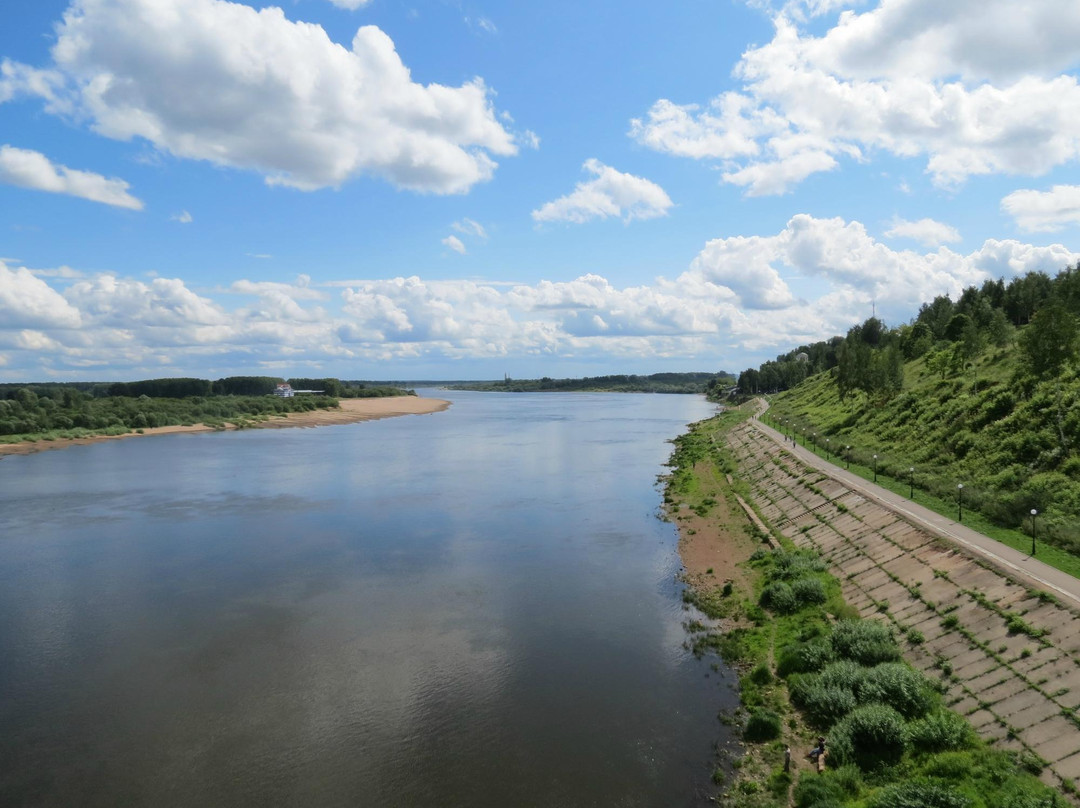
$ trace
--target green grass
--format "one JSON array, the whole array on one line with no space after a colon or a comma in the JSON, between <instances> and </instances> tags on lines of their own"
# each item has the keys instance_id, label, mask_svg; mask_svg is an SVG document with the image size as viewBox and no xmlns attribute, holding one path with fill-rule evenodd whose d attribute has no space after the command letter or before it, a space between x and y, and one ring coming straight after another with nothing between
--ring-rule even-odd
<instances>
[{"instance_id":1,"label":"green grass","mask_svg":"<svg viewBox=\"0 0 1080 808\"><path fill-rule=\"evenodd\" d=\"M1007 528L994 523L980 512L964 505L962 524L1004 545L1029 555L1032 548L1030 530ZM1042 562L1076 578L1080 578L1080 557L1039 539L1037 524L1036 543L1036 557ZM916 472L914 491L914 502L942 516L955 520L959 517L957 499L947 501L919 487L919 476ZM833 451L828 458L824 449L816 446L800 434L795 434L799 445L868 482L874 482L874 467L852 462L847 463ZM910 483L906 478L897 479L882 472L880 464L876 484L895 494L908 498L910 493ZM780 428L775 415L766 413L761 420L776 429Z\"/></svg>"}]
</instances>

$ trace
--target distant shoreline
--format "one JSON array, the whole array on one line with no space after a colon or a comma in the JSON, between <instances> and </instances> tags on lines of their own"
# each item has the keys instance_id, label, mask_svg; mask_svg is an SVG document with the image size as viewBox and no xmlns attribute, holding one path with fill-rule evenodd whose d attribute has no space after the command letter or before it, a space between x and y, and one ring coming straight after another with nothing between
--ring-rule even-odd
<instances>
[{"instance_id":1,"label":"distant shoreline","mask_svg":"<svg viewBox=\"0 0 1080 808\"><path fill-rule=\"evenodd\" d=\"M375 398L339 399L339 409L288 413L283 416L252 424L245 424L242 428L249 429L312 427L347 424L398 416L429 414L446 410L451 405L447 400L412 396L393 396ZM220 427L197 424L190 426L177 425L144 429L141 433L133 431L120 435L98 435L67 439L29 441L17 443L0 443L0 458L9 455L21 455L127 438L169 434L214 432L241 428L230 424Z\"/></svg>"}]
</instances>

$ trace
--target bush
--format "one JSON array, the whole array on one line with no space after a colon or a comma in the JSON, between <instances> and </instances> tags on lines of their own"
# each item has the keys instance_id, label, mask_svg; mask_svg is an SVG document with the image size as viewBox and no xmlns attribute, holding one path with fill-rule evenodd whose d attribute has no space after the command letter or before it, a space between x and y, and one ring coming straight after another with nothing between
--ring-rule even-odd
<instances>
[{"instance_id":1,"label":"bush","mask_svg":"<svg viewBox=\"0 0 1080 808\"><path fill-rule=\"evenodd\" d=\"M975 736L973 730L964 718L948 710L939 710L909 725L911 744L921 751L934 753L964 749L970 747L974 742Z\"/></svg>"},{"instance_id":2,"label":"bush","mask_svg":"<svg viewBox=\"0 0 1080 808\"><path fill-rule=\"evenodd\" d=\"M824 587L820 579L807 577L796 580L791 585L792 592L800 607L815 604L822 604L826 602L826 595Z\"/></svg>"},{"instance_id":3,"label":"bush","mask_svg":"<svg viewBox=\"0 0 1080 808\"><path fill-rule=\"evenodd\" d=\"M851 690L841 687L824 685L819 675L809 675L796 681L791 688L791 700L806 713L808 720L817 727L828 728L853 710L857 705L856 697Z\"/></svg>"},{"instance_id":4,"label":"bush","mask_svg":"<svg viewBox=\"0 0 1080 808\"><path fill-rule=\"evenodd\" d=\"M800 550L789 552L777 549L774 553L775 570L773 572L773 577L789 580L802 578L811 573L823 572L827 566L818 555L812 551Z\"/></svg>"},{"instance_id":5,"label":"bush","mask_svg":"<svg viewBox=\"0 0 1080 808\"><path fill-rule=\"evenodd\" d=\"M854 662L847 660L842 660L829 664L821 673L822 685L843 688L857 694L867 674L867 669Z\"/></svg>"},{"instance_id":6,"label":"bush","mask_svg":"<svg viewBox=\"0 0 1080 808\"><path fill-rule=\"evenodd\" d=\"M771 672L765 663L761 663L752 670L749 675L750 681L760 686L764 686L772 683L773 677Z\"/></svg>"},{"instance_id":7,"label":"bush","mask_svg":"<svg viewBox=\"0 0 1080 808\"><path fill-rule=\"evenodd\" d=\"M774 582L765 587L759 599L760 605L776 613L785 614L791 613L797 610L798 604L791 587L783 582Z\"/></svg>"},{"instance_id":8,"label":"bush","mask_svg":"<svg viewBox=\"0 0 1080 808\"><path fill-rule=\"evenodd\" d=\"M855 709L836 724L830 733L831 745L830 757L840 765L851 763L864 770L897 763L903 755L908 741L908 732L902 716L893 708L878 704L869 704Z\"/></svg>"},{"instance_id":9,"label":"bush","mask_svg":"<svg viewBox=\"0 0 1080 808\"><path fill-rule=\"evenodd\" d=\"M751 713L744 731L744 738L749 741L758 742L773 740L779 737L781 732L781 719L775 712L765 709L755 709Z\"/></svg>"},{"instance_id":10,"label":"bush","mask_svg":"<svg viewBox=\"0 0 1080 808\"><path fill-rule=\"evenodd\" d=\"M835 658L831 644L826 640L821 638L787 646L781 650L777 667L777 672L782 678L794 673L809 673L819 671Z\"/></svg>"},{"instance_id":11,"label":"bush","mask_svg":"<svg viewBox=\"0 0 1080 808\"><path fill-rule=\"evenodd\" d=\"M902 663L882 663L865 672L864 679L858 690L858 698L861 703L880 702L889 706L896 710L907 719L919 718L927 713L934 705L934 697L928 682L922 674Z\"/></svg>"},{"instance_id":12,"label":"bush","mask_svg":"<svg viewBox=\"0 0 1080 808\"><path fill-rule=\"evenodd\" d=\"M956 791L945 784L940 784L924 778L914 780L886 787L870 801L870 808L967 808L973 803L968 797Z\"/></svg>"},{"instance_id":13,"label":"bush","mask_svg":"<svg viewBox=\"0 0 1080 808\"><path fill-rule=\"evenodd\" d=\"M812 775L803 775L794 789L793 797L796 808L839 808L843 803L843 795L838 787L828 779Z\"/></svg>"},{"instance_id":14,"label":"bush","mask_svg":"<svg viewBox=\"0 0 1080 808\"><path fill-rule=\"evenodd\" d=\"M866 620L842 620L834 627L830 640L835 654L842 659L849 659L866 666L871 666L884 662L890 662L899 659L899 649L890 629L882 623Z\"/></svg>"}]
</instances>

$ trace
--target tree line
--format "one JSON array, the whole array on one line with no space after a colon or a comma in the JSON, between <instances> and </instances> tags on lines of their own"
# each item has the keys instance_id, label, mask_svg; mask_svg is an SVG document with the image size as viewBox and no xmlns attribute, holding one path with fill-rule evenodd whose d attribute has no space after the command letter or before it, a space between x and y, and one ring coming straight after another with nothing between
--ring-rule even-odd
<instances>
[{"instance_id":1,"label":"tree line","mask_svg":"<svg viewBox=\"0 0 1080 808\"><path fill-rule=\"evenodd\" d=\"M1032 272L1005 283L1001 278L966 288L955 302L946 294L922 305L912 321L893 329L874 316L848 330L847 334L802 347L739 374L738 391L744 395L778 392L792 388L811 375L827 370L831 371L842 400L860 392L875 398L889 398L903 389L904 363L925 357L926 366L943 380L962 372L990 347L1002 348L1015 341L1022 357L1016 381L1022 386L1054 374L1077 358L1080 308L1080 265L1065 268L1053 278L1042 272Z\"/></svg>"}]
</instances>

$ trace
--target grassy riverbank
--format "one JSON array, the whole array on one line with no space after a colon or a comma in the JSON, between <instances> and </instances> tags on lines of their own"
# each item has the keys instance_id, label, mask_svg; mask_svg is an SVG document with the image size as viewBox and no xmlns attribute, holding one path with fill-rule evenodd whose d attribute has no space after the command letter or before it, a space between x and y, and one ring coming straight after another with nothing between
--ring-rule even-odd
<instances>
[{"instance_id":1,"label":"grassy riverbank","mask_svg":"<svg viewBox=\"0 0 1080 808\"><path fill-rule=\"evenodd\" d=\"M764 808L772 806L890 808L1037 808L1069 804L1035 778L1043 763L1029 753L994 750L978 739L965 720L944 708L937 683L902 662L903 650L918 643L916 635L898 636L883 622L861 619L843 600L840 585L817 556L741 518L743 540L731 546L742 562L737 572L721 579L695 575L685 597L708 619L688 623L696 653L719 653L740 672L741 711L726 719L742 727L745 755L719 761L714 777L722 804ZM729 538L750 492L739 479L737 462L727 449L726 432L748 417L746 413L730 411L695 426L677 441L665 500L684 537L693 530L695 539L711 516L729 523L715 535ZM805 756L821 734L827 738L827 765L820 775ZM791 751L790 764L784 765L786 749Z\"/></svg>"}]
</instances>

